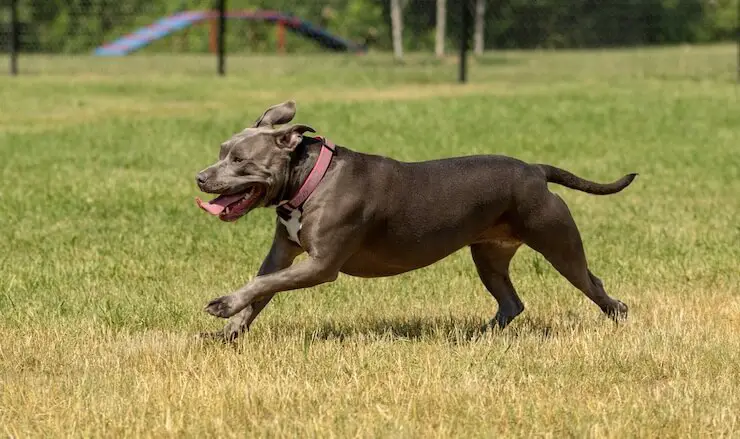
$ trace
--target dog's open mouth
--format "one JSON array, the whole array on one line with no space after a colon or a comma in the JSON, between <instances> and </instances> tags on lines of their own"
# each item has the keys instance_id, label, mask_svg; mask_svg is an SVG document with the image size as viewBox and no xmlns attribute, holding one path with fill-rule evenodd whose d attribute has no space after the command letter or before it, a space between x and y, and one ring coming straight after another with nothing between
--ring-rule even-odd
<instances>
[{"instance_id":1,"label":"dog's open mouth","mask_svg":"<svg viewBox=\"0 0 740 439\"><path fill-rule=\"evenodd\" d=\"M246 191L240 193L228 195L221 195L206 203L196 196L196 202L199 207L212 215L217 216L224 221L234 221L249 212L262 198L265 192L263 186L259 184L251 185Z\"/></svg>"}]
</instances>

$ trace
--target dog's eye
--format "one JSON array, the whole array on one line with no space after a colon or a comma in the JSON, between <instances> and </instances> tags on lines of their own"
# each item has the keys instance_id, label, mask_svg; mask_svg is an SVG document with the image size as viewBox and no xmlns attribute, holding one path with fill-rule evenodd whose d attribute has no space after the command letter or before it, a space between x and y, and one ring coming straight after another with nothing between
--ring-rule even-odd
<instances>
[{"instance_id":1,"label":"dog's eye","mask_svg":"<svg viewBox=\"0 0 740 439\"><path fill-rule=\"evenodd\" d=\"M232 161L236 163L239 163L243 161L243 158L235 156L232 156Z\"/></svg>"}]
</instances>

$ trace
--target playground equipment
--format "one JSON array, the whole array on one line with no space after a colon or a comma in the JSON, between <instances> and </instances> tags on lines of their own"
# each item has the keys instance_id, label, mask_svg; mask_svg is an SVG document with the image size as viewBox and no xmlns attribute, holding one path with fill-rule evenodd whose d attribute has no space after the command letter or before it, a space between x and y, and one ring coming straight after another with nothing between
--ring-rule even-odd
<instances>
[{"instance_id":1,"label":"playground equipment","mask_svg":"<svg viewBox=\"0 0 740 439\"><path fill-rule=\"evenodd\" d=\"M152 24L95 49L94 56L123 56L142 48L156 40L163 38L179 30L207 21L211 23L209 49L215 53L217 31L218 11L186 11L160 19ZM284 51L285 43L285 28L313 40L322 46L334 51L364 52L366 47L331 34L324 29L315 26L309 22L293 16L274 11L231 11L226 13L226 18L268 22L276 24L277 30L278 50Z\"/></svg>"}]
</instances>

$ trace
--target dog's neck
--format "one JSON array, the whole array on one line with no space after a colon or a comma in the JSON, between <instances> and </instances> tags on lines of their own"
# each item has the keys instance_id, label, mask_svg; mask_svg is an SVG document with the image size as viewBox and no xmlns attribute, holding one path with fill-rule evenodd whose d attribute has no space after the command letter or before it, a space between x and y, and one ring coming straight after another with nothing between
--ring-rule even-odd
<instances>
[{"instance_id":1,"label":"dog's neck","mask_svg":"<svg viewBox=\"0 0 740 439\"><path fill-rule=\"evenodd\" d=\"M304 140L299 144L291 155L289 166L288 175L282 194L276 204L285 201L290 200L299 189L310 173L317 161L321 148L321 142L313 138L308 137L304 137Z\"/></svg>"}]
</instances>

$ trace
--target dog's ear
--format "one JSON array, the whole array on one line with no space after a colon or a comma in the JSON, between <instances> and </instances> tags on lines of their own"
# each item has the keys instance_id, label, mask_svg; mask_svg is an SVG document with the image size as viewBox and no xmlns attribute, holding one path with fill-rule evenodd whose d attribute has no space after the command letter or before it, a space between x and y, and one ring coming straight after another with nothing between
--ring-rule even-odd
<instances>
[{"instance_id":1,"label":"dog's ear","mask_svg":"<svg viewBox=\"0 0 740 439\"><path fill-rule=\"evenodd\" d=\"M299 124L289 125L273 131L272 133L276 140L277 145L281 148L292 150L294 150L298 144L300 144L303 138L303 133L307 132L315 132L315 130L310 126Z\"/></svg>"},{"instance_id":2,"label":"dog's ear","mask_svg":"<svg viewBox=\"0 0 740 439\"><path fill-rule=\"evenodd\" d=\"M265 127L271 127L277 124L284 124L290 122L296 114L296 104L294 100L290 100L270 107L264 112L260 118L256 120L252 126L252 128Z\"/></svg>"}]
</instances>

